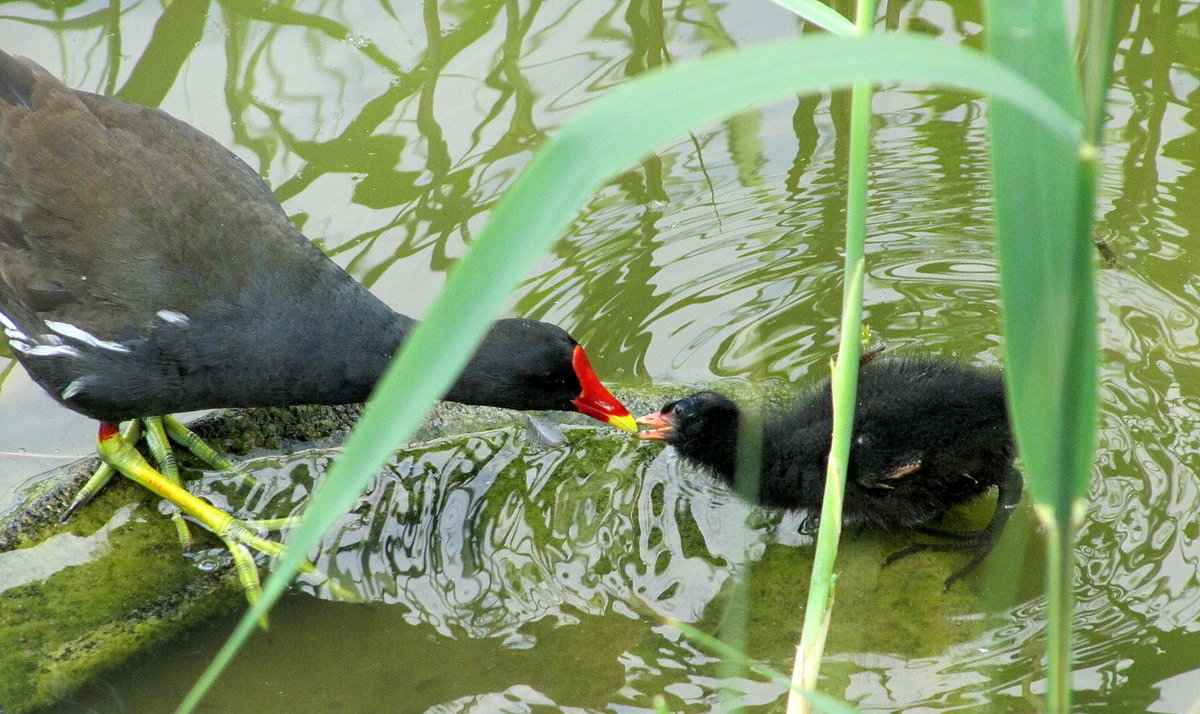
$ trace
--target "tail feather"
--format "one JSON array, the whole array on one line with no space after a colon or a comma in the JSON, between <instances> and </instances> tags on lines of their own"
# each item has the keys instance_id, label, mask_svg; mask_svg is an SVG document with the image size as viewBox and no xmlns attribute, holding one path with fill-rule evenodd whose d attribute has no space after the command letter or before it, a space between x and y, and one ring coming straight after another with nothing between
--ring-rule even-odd
<instances>
[{"instance_id":1,"label":"tail feather","mask_svg":"<svg viewBox=\"0 0 1200 714\"><path fill-rule=\"evenodd\" d=\"M32 68L22 60L14 57L0 50L0 103L12 106L32 107L32 98L34 82L34 74Z\"/></svg>"}]
</instances>

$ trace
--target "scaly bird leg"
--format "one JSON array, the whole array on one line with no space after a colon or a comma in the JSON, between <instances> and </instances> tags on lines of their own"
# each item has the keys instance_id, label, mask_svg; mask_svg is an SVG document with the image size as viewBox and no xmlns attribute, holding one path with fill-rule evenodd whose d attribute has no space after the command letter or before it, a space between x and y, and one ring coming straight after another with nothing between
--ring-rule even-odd
<instances>
[{"instance_id":1,"label":"scaly bird leg","mask_svg":"<svg viewBox=\"0 0 1200 714\"><path fill-rule=\"evenodd\" d=\"M938 544L924 543L914 543L890 555L882 564L886 567L910 555L924 551L974 550L973 555L967 563L948 577L944 584L945 591L980 564L990 552L1020 500L1023 488L1022 476L1014 469L1010 469L998 487L996 508L987 526L978 531L956 532L937 529L919 529L924 533L941 537L952 538L955 542Z\"/></svg>"},{"instance_id":2,"label":"scaly bird leg","mask_svg":"<svg viewBox=\"0 0 1200 714\"><path fill-rule=\"evenodd\" d=\"M214 469L232 472L252 483L256 480L248 473L240 469L228 459L212 448L197 435L176 418L167 414L162 418L168 434L172 440L184 447L197 458Z\"/></svg>"},{"instance_id":3,"label":"scaly bird leg","mask_svg":"<svg viewBox=\"0 0 1200 714\"><path fill-rule=\"evenodd\" d=\"M159 417L130 420L122 431L122 438L129 443L136 444L143 432L143 420L146 424L146 435L147 441L163 475L179 484L176 461L171 450L169 441L173 441L185 448L198 459L212 468L231 472L254 483L255 479L211 447L175 417L166 415ZM77 493L68 508L60 517L60 522L65 522L79 509L91 501L116 473L110 464L103 463L100 467ZM180 541L186 551L190 546L191 538L183 520L177 518L176 526L180 533ZM159 425L151 427L155 421Z\"/></svg>"},{"instance_id":4,"label":"scaly bird leg","mask_svg":"<svg viewBox=\"0 0 1200 714\"><path fill-rule=\"evenodd\" d=\"M107 463L103 463L76 494L72 502L59 519L61 523L65 523L78 509L90 502L109 481L116 472L114 468ZM121 438L129 443L136 443L142 433L140 420L135 419L127 423L121 434Z\"/></svg>"},{"instance_id":5,"label":"scaly bird leg","mask_svg":"<svg viewBox=\"0 0 1200 714\"><path fill-rule=\"evenodd\" d=\"M179 476L178 467L167 436L162 417L147 417L142 420L145 426L145 437L150 450L158 466L158 471L176 486L182 487L182 481ZM184 551L190 550L193 542L192 536L187 524L178 508L171 506L171 518L175 526L181 545Z\"/></svg>"},{"instance_id":6,"label":"scaly bird leg","mask_svg":"<svg viewBox=\"0 0 1200 714\"><path fill-rule=\"evenodd\" d=\"M192 494L151 467L132 444L123 438L115 424L102 422L99 434L98 450L102 459L120 473L174 504L223 541L233 557L237 573L248 600L252 605L260 597L261 589L257 567L248 549L253 549L272 557L278 557L284 548L281 544L261 537L252 531L249 522L241 521ZM274 525L288 525L291 519L275 519L265 522ZM309 562L302 570L311 573L318 573ZM332 583L333 591L340 595L345 592ZM266 627L265 618L261 625Z\"/></svg>"}]
</instances>

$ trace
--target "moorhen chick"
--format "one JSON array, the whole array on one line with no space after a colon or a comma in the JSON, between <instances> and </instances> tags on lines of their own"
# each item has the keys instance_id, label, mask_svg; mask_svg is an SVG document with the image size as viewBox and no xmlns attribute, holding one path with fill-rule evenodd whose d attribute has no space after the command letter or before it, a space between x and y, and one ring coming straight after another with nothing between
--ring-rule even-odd
<instances>
[{"instance_id":1,"label":"moorhen chick","mask_svg":"<svg viewBox=\"0 0 1200 714\"><path fill-rule=\"evenodd\" d=\"M1014 448L1008 421L1002 375L927 356L873 360L861 366L843 509L846 523L882 529L915 528L924 533L954 540L939 544L917 543L892 555L885 564L921 550L975 550L973 558L945 581L947 588L984 559L1020 499L1023 479L1013 466ZM819 513L823 499L827 458L831 444L833 406L829 379L825 379L784 413L763 415L761 469L755 502L770 507ZM686 461L705 469L729 485L734 485L739 407L720 393L703 391L665 405L660 411L637 419L645 429L638 437L671 444ZM997 507L987 527L977 532L953 532L924 527L954 506L977 497L994 486L998 487Z\"/></svg>"},{"instance_id":2,"label":"moorhen chick","mask_svg":"<svg viewBox=\"0 0 1200 714\"><path fill-rule=\"evenodd\" d=\"M324 255L296 230L268 187L252 169L210 137L163 112L66 87L37 64L0 53L0 321L15 357L40 386L63 405L100 421L99 450L104 463L167 499L224 540L236 558L249 597L257 590L257 572L245 546L276 555L280 544L257 537L246 525L182 489L167 441L173 439L218 468L231 467L168 413L209 408L351 403L365 400L415 321L396 313ZM530 410L577 411L631 432L637 427L626 409L601 383L582 348L561 328L528 319L498 320L445 398L457 402ZM161 472L149 466L134 447L136 428L120 433L117 423L141 417ZM108 476L100 472L75 503L84 502ZM177 518L185 545L188 528Z\"/></svg>"}]
</instances>

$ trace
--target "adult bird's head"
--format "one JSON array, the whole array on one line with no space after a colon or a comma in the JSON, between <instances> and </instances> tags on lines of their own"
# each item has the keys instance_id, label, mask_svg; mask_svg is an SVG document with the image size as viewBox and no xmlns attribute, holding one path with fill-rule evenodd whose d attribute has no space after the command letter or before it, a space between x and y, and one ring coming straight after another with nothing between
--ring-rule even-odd
<instances>
[{"instance_id":1,"label":"adult bird's head","mask_svg":"<svg viewBox=\"0 0 1200 714\"><path fill-rule=\"evenodd\" d=\"M593 369L585 351L570 335L557 326L534 320L511 318L497 321L484 339L466 370L445 398L454 401L527 410L553 410L578 412L630 433L638 431L636 423L624 405L608 391Z\"/></svg>"}]
</instances>

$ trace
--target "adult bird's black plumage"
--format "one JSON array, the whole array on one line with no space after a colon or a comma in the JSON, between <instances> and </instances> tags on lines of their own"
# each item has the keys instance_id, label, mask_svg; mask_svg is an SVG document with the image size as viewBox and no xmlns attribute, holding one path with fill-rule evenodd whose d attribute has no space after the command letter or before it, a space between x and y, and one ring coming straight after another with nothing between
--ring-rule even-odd
<instances>
[{"instance_id":1,"label":"adult bird's black plumage","mask_svg":"<svg viewBox=\"0 0 1200 714\"><path fill-rule=\"evenodd\" d=\"M911 357L875 360L861 367L843 510L846 523L882 529L913 528L954 539L950 544L917 544L892 556L889 562L922 549L975 549L976 557L947 581L947 586L984 558L1021 495L1022 481L1013 466L1014 450L1000 374L934 358ZM831 444L833 406L828 378L782 413L764 415L759 489L754 500L764 506L819 512L823 499L827 459ZM721 394L707 390L665 405L660 412L638 419L649 430L640 434L642 438L661 440L675 447L682 457L733 486L740 412L736 404ZM996 512L988 526L979 532L959 533L922 528L954 506L979 496L994 486L1000 488Z\"/></svg>"},{"instance_id":2,"label":"adult bird's black plumage","mask_svg":"<svg viewBox=\"0 0 1200 714\"><path fill-rule=\"evenodd\" d=\"M348 403L364 400L415 322L395 312L325 256L297 231L267 186L252 169L210 137L163 112L66 87L36 64L0 53L0 321L15 357L39 385L65 406L101 421L101 454L128 476L137 452L103 448L121 420L215 407ZM578 344L559 327L530 320L498 320L446 398L465 403L513 408L578 411L633 432L636 427L625 408L603 387ZM170 500L188 499L172 490Z\"/></svg>"},{"instance_id":3,"label":"adult bird's black plumage","mask_svg":"<svg viewBox=\"0 0 1200 714\"><path fill-rule=\"evenodd\" d=\"M363 401L415 321L394 312L298 233L264 182L248 166L210 137L160 111L66 88L37 65L0 54L0 313L15 356L42 387L67 406L102 421L214 407ZM525 409L578 410L583 378L572 364L576 342L556 326L529 320L499 320L447 398L460 402ZM594 416L602 419L621 410L596 403Z\"/></svg>"}]
</instances>

